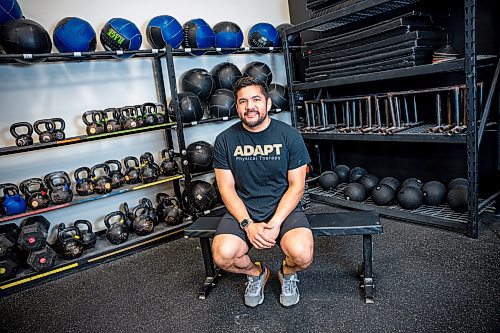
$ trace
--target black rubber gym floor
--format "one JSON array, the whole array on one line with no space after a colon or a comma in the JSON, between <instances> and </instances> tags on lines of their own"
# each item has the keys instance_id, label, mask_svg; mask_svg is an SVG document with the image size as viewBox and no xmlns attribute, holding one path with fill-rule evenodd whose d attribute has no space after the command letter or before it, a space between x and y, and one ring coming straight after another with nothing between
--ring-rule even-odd
<instances>
[{"instance_id":1,"label":"black rubber gym floor","mask_svg":"<svg viewBox=\"0 0 500 333\"><path fill-rule=\"evenodd\" d=\"M3 332L283 332L500 332L500 219L487 214L480 223L480 238L475 240L454 232L394 220L382 219L384 234L374 236L374 268L376 291L376 304L362 304L358 287L358 272L361 261L361 236L315 238L315 261L308 271L299 273L301 296L301 302L290 310L279 306L279 283L275 273L281 259L280 250L276 248L259 253L253 249L251 255L262 259L269 264L274 272L267 285L264 303L255 309L246 308L243 303L244 277L226 273L206 300L197 300L196 293L204 278L204 269L198 239L180 239L89 269L82 271L0 299L0 327ZM331 207L313 204L313 212L333 211Z\"/></svg>"}]
</instances>

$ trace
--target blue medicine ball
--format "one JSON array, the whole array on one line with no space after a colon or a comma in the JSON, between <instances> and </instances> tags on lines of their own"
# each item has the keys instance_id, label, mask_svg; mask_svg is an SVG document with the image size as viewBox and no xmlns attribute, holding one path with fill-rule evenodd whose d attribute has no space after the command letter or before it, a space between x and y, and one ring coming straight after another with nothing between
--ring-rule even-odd
<instances>
[{"instance_id":1,"label":"blue medicine ball","mask_svg":"<svg viewBox=\"0 0 500 333\"><path fill-rule=\"evenodd\" d=\"M167 15L161 15L153 18L148 22L146 33L147 39L149 43L152 47L157 49L165 47L167 43L174 48L178 48L182 44L183 38L183 30L181 25L176 19L171 16Z\"/></svg>"},{"instance_id":2,"label":"blue medicine ball","mask_svg":"<svg viewBox=\"0 0 500 333\"><path fill-rule=\"evenodd\" d=\"M193 19L185 23L183 27L184 31L183 46L186 48L213 48L215 44L215 38L214 33L212 29L203 19L197 18L198 19ZM206 52L197 51L199 52L192 52L192 54L201 55Z\"/></svg>"},{"instance_id":3,"label":"blue medicine ball","mask_svg":"<svg viewBox=\"0 0 500 333\"><path fill-rule=\"evenodd\" d=\"M65 17L56 26L53 33L53 40L56 47L60 52L82 52L95 51L96 47L96 33L90 24L86 21L80 18L74 17Z\"/></svg>"},{"instance_id":4,"label":"blue medicine ball","mask_svg":"<svg viewBox=\"0 0 500 333\"><path fill-rule=\"evenodd\" d=\"M242 46L243 40L243 34L240 28L237 24L227 21L223 21L225 22L220 22L214 25L213 29L215 36L215 47L220 48L238 48ZM224 54L233 52L231 51L223 51Z\"/></svg>"},{"instance_id":5,"label":"blue medicine ball","mask_svg":"<svg viewBox=\"0 0 500 333\"><path fill-rule=\"evenodd\" d=\"M9 21L14 19L18 19L22 17L22 12L20 7L16 0L0 0L0 24L2 24Z\"/></svg>"},{"instance_id":6,"label":"blue medicine ball","mask_svg":"<svg viewBox=\"0 0 500 333\"><path fill-rule=\"evenodd\" d=\"M111 18L104 26L101 31L100 38L101 42L105 49L109 51L126 50L138 50L142 43L142 37L139 30L135 24L128 20L121 18ZM130 57L133 55L125 55L121 57Z\"/></svg>"},{"instance_id":7,"label":"blue medicine ball","mask_svg":"<svg viewBox=\"0 0 500 333\"><path fill-rule=\"evenodd\" d=\"M248 33L248 42L251 47L277 47L279 43L279 36L278 32L274 26L268 23L257 23L251 27Z\"/></svg>"}]
</instances>

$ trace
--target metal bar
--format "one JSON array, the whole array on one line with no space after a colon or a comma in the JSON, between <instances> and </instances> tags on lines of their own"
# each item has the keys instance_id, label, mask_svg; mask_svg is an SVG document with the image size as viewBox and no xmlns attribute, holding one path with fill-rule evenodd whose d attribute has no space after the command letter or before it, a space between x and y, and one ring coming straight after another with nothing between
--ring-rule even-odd
<instances>
[{"instance_id":1,"label":"metal bar","mask_svg":"<svg viewBox=\"0 0 500 333\"><path fill-rule=\"evenodd\" d=\"M418 121L417 102L416 104L416 95L413 95L413 101L414 117L414 122L417 123Z\"/></svg>"},{"instance_id":2,"label":"metal bar","mask_svg":"<svg viewBox=\"0 0 500 333\"><path fill-rule=\"evenodd\" d=\"M496 90L496 86L498 81L498 77L500 72L500 59L497 64L495 72L492 81L488 95L488 96L484 110L482 113L481 122L479 129L478 136L478 150L479 148L486 125L494 95ZM482 85L480 91L482 92ZM481 96L479 100L482 100Z\"/></svg>"},{"instance_id":3,"label":"metal bar","mask_svg":"<svg viewBox=\"0 0 500 333\"><path fill-rule=\"evenodd\" d=\"M496 198L500 195L500 191L497 191L497 192L493 194L489 197L483 201L478 205L478 210L480 211Z\"/></svg>"},{"instance_id":4,"label":"metal bar","mask_svg":"<svg viewBox=\"0 0 500 333\"><path fill-rule=\"evenodd\" d=\"M287 84L289 95L288 97L291 114L291 123L293 127L297 128L297 121L298 117L295 102L295 100L292 88L293 82L294 81L293 76L294 67L293 66L294 62L291 59L291 54L287 39L288 38L283 38L283 48L284 52L283 53L284 59Z\"/></svg>"},{"instance_id":5,"label":"metal bar","mask_svg":"<svg viewBox=\"0 0 500 333\"><path fill-rule=\"evenodd\" d=\"M455 108L455 125L458 126L459 126L460 122L460 117L459 113L460 109L460 88L458 87L456 87L454 92Z\"/></svg>"},{"instance_id":6,"label":"metal bar","mask_svg":"<svg viewBox=\"0 0 500 333\"><path fill-rule=\"evenodd\" d=\"M201 237L200 239L200 243L202 251L203 259L207 278L208 277L214 277L215 275L215 266L212 255L210 239L205 237Z\"/></svg>"},{"instance_id":7,"label":"metal bar","mask_svg":"<svg viewBox=\"0 0 500 333\"><path fill-rule=\"evenodd\" d=\"M328 125L327 116L326 108L325 104L321 99L320 109L321 107L321 112L323 127L326 127Z\"/></svg>"}]
</instances>

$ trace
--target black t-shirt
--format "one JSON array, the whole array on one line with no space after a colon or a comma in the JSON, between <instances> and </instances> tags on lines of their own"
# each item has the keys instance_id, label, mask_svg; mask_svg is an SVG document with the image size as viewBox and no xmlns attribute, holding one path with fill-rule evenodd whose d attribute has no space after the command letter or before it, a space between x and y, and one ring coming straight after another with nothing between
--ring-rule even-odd
<instances>
[{"instance_id":1,"label":"black t-shirt","mask_svg":"<svg viewBox=\"0 0 500 333\"><path fill-rule=\"evenodd\" d=\"M247 131L240 122L236 123L217 136L214 147L214 159L213 168L231 170L235 181L236 192L244 203L252 219L259 221L268 221L274 213L282 196L288 188L287 172L309 163L310 159L302 137L298 131L289 125L278 120L272 119L270 124L265 130L255 133Z\"/></svg>"}]
</instances>

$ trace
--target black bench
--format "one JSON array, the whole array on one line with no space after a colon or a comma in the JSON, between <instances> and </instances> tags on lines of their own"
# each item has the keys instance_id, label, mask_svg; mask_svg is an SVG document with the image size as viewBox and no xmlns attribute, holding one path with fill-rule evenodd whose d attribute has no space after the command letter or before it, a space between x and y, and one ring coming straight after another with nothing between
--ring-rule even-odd
<instances>
[{"instance_id":1,"label":"black bench","mask_svg":"<svg viewBox=\"0 0 500 333\"><path fill-rule=\"evenodd\" d=\"M307 214L312 230L314 236L338 236L363 235L363 260L361 276L362 280L360 285L363 291L364 299L366 303L374 303L374 281L372 269L372 263L373 257L372 250L372 234L379 234L383 232L378 213L371 211L356 211L354 212L344 212L317 214ZM199 299L205 299L208 295L218 279L221 275L220 269L215 266L212 255L210 239L214 237L220 216L206 216L198 218L192 225L185 229L185 238L200 238L202 251L206 274L206 278L202 288L198 293Z\"/></svg>"}]
</instances>

